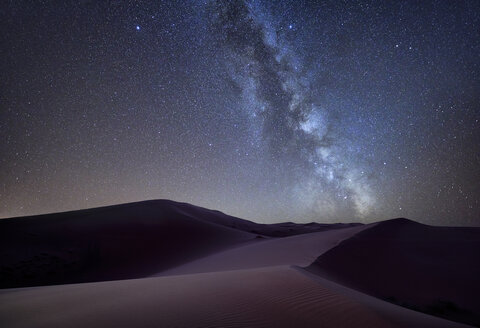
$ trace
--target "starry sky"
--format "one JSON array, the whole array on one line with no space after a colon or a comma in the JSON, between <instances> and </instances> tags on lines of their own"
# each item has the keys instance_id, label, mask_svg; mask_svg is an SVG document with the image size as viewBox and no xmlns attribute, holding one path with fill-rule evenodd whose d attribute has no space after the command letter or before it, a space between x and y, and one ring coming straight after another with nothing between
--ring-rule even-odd
<instances>
[{"instance_id":1,"label":"starry sky","mask_svg":"<svg viewBox=\"0 0 480 328\"><path fill-rule=\"evenodd\" d=\"M0 6L0 218L63 211L149 199L166 198L212 208L258 222L369 222L401 216L434 225L480 225L480 1L467 1L254 1L18 1L4 1Z\"/></svg>"}]
</instances>

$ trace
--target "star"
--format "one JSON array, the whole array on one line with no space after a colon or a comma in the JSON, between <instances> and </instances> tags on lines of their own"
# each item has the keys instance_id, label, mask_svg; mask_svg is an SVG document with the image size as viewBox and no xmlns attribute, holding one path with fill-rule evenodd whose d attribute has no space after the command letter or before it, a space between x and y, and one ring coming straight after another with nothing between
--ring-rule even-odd
<instances>
[{"instance_id":1,"label":"star","mask_svg":"<svg viewBox=\"0 0 480 328\"><path fill-rule=\"evenodd\" d=\"M179 1L174 5L164 1L126 1L114 6L95 5L87 20L74 6L59 6L42 1L42 15L34 15L33 8L20 0L15 6L15 19L5 20L2 30L6 43L2 75L12 82L5 85L0 126L0 182L0 216L25 215L156 198L187 199L195 204L211 206L228 213L268 223L287 218L297 221L322 220L332 222L359 217L367 223L376 217L393 218L399 210L426 224L443 224L457 220L460 225L478 223L478 208L470 205L480 203L480 173L477 141L480 137L478 103L480 68L477 64L480 45L478 33L479 12L467 8L476 8L478 0L464 0L471 5L448 5L440 0L433 8L424 2L400 6L391 1L367 6L353 1L347 7L334 1L318 3L301 1L236 0L232 1ZM68 26L70 17L77 22L66 34L57 25ZM449 188L452 183L464 186L463 195ZM456 22L469 22L469 26L451 23L453 6ZM66 172L70 172L78 183L73 184ZM22 30L14 22L23 21ZM30 190L38 191L34 200ZM54 40L43 48L46 40Z\"/></svg>"}]
</instances>

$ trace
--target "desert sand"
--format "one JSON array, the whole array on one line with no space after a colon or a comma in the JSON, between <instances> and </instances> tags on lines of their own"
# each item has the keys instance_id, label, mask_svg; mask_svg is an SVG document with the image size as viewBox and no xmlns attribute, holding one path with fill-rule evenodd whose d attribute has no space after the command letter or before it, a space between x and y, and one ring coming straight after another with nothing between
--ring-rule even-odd
<instances>
[{"instance_id":1,"label":"desert sand","mask_svg":"<svg viewBox=\"0 0 480 328\"><path fill-rule=\"evenodd\" d=\"M461 327L461 325L396 306L361 294L355 297L333 285L316 280L291 267L281 266L256 269L228 271L105 282L15 289L1 291L0 319L8 327Z\"/></svg>"},{"instance_id":2,"label":"desert sand","mask_svg":"<svg viewBox=\"0 0 480 328\"><path fill-rule=\"evenodd\" d=\"M6 238L2 242L2 265L8 262L11 268L28 253L35 258L37 253L50 254L70 249L80 252L90 245L83 240L107 240L110 248L101 244L96 262L89 263L90 276L83 276L72 268L73 276L80 282L65 284L58 278L70 272L64 271L47 281L50 286L42 286L36 279L12 281L36 287L0 289L0 321L4 327L462 327L466 325L412 310L382 299L366 285L350 279L357 270L362 277L371 268L376 275L382 264L374 261L385 261L386 265L382 282L396 284L405 272L397 272L395 265L426 268L417 262L419 253L409 262L393 251L390 262L382 257L404 232L414 240L422 239L427 243L447 242L452 248L469 235L468 243L478 242L475 228L442 228L439 236L435 228L412 223L402 230L405 220L395 220L365 225L303 225L287 224L270 226L261 225L190 205L164 201L131 204L30 218L9 219L0 224ZM344 256L356 254L349 244L377 235L375 248L369 250L372 261L364 260L365 265ZM465 254L455 271L475 270L479 267ZM155 248L138 258L139 268L135 271L136 260L128 247L140 251L149 247ZM440 261L436 258L446 253L442 246L438 255L433 245L424 260ZM337 252L342 266L324 265L323 258L329 259ZM24 250L35 244L39 247L29 253ZM469 291L457 290L458 296L469 295ZM18 234L28 236L24 241L17 240ZM108 257L114 255L120 260L109 262ZM32 262L21 262L25 271ZM478 287L477 281L467 280L474 288ZM33 262L32 272L40 271ZM425 236L425 230L438 237ZM381 288L395 290L396 286L386 286ZM430 291L430 297L436 297L435 291ZM163 238L159 241L155 237L156 233ZM50 262L40 262L42 268ZM403 244L393 247L404 249ZM430 275L436 274L428 267ZM127 263L121 263L124 255ZM143 238L134 238L138 234Z\"/></svg>"},{"instance_id":3,"label":"desert sand","mask_svg":"<svg viewBox=\"0 0 480 328\"><path fill-rule=\"evenodd\" d=\"M359 226L311 233L248 243L222 251L213 254L161 272L154 276L160 276L184 274L257 268L269 266L291 265L304 266L310 265L317 257L338 244L342 241L363 230L370 228L370 225L363 225Z\"/></svg>"}]
</instances>

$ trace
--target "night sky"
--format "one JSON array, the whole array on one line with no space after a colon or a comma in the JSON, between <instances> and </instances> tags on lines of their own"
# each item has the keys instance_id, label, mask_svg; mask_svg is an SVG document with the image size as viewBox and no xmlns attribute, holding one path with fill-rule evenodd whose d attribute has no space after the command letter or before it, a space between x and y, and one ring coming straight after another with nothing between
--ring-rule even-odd
<instances>
[{"instance_id":1,"label":"night sky","mask_svg":"<svg viewBox=\"0 0 480 328\"><path fill-rule=\"evenodd\" d=\"M0 10L0 218L86 208L149 199L166 198L200 205L259 222L367 222L404 216L424 223L442 225L480 225L480 1L274 1L118 1L3 1Z\"/></svg>"}]
</instances>

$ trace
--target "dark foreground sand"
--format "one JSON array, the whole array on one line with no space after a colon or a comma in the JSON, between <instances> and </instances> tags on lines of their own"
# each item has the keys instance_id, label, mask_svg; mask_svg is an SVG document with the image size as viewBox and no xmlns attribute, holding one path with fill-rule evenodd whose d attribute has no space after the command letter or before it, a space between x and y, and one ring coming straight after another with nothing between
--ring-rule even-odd
<instances>
[{"instance_id":1,"label":"dark foreground sand","mask_svg":"<svg viewBox=\"0 0 480 328\"><path fill-rule=\"evenodd\" d=\"M257 269L230 271L106 282L5 290L0 293L0 321L7 327L193 327L462 327L457 324L406 309L360 294L355 297L336 286L312 278L291 267L283 266Z\"/></svg>"}]
</instances>

